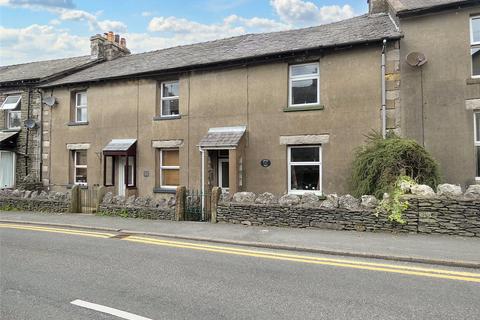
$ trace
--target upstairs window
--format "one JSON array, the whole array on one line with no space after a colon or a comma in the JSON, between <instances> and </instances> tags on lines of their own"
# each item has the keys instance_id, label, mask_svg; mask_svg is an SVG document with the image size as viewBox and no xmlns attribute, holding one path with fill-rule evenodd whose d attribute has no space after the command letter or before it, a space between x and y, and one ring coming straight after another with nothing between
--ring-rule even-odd
<instances>
[{"instance_id":1,"label":"upstairs window","mask_svg":"<svg viewBox=\"0 0 480 320\"><path fill-rule=\"evenodd\" d=\"M87 94L86 90L81 92L77 92L75 95L75 122L80 122L78 123L86 122L88 121L87 104Z\"/></svg>"},{"instance_id":2,"label":"upstairs window","mask_svg":"<svg viewBox=\"0 0 480 320\"><path fill-rule=\"evenodd\" d=\"M320 78L319 69L319 63L311 63L307 64L291 65L289 72L289 107L300 107L312 105L318 105L320 102L320 95L319 82Z\"/></svg>"},{"instance_id":3,"label":"upstairs window","mask_svg":"<svg viewBox=\"0 0 480 320\"><path fill-rule=\"evenodd\" d=\"M179 81L170 81L166 82L161 82L160 114L161 117L170 117L179 115Z\"/></svg>"},{"instance_id":4,"label":"upstairs window","mask_svg":"<svg viewBox=\"0 0 480 320\"><path fill-rule=\"evenodd\" d=\"M471 52L472 74L473 77L480 77L480 16L476 16L471 18L471 49L470 47Z\"/></svg>"},{"instance_id":5,"label":"upstairs window","mask_svg":"<svg viewBox=\"0 0 480 320\"><path fill-rule=\"evenodd\" d=\"M12 95L7 97L0 107L1 110L5 110L6 126L9 129L21 129L21 95Z\"/></svg>"}]
</instances>

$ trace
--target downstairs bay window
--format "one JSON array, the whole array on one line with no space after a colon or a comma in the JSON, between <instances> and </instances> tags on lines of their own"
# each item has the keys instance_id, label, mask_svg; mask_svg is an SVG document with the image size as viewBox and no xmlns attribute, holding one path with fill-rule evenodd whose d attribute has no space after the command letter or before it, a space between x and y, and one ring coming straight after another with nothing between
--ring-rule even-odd
<instances>
[{"instance_id":1,"label":"downstairs bay window","mask_svg":"<svg viewBox=\"0 0 480 320\"><path fill-rule=\"evenodd\" d=\"M288 149L288 192L292 194L303 194L307 192L312 192L318 194L322 194L322 187L321 183L322 175L321 150L321 146L290 146Z\"/></svg>"}]
</instances>

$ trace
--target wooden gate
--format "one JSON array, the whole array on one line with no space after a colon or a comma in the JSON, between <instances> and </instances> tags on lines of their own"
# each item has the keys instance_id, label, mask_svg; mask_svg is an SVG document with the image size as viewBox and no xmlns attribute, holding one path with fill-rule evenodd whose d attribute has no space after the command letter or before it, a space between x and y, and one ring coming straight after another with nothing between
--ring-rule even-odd
<instances>
[{"instance_id":1,"label":"wooden gate","mask_svg":"<svg viewBox=\"0 0 480 320\"><path fill-rule=\"evenodd\" d=\"M87 188L80 188L79 193L79 199L80 205L79 205L81 213L95 213L97 212L97 208L99 201L99 186L90 186Z\"/></svg>"}]
</instances>

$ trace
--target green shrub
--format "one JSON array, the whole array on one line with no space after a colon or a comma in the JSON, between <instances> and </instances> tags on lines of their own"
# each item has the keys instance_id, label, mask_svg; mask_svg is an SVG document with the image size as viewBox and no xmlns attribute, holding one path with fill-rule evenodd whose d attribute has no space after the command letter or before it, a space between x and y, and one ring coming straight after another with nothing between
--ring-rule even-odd
<instances>
[{"instance_id":1,"label":"green shrub","mask_svg":"<svg viewBox=\"0 0 480 320\"><path fill-rule=\"evenodd\" d=\"M416 182L407 176L400 176L397 180L395 184L388 197L382 199L376 209L376 213L377 217L380 213L386 213L389 221L394 222L401 224L405 224L406 223L403 217L403 213L409 208L409 202L401 197L406 194L403 188L402 189L402 184L414 185Z\"/></svg>"},{"instance_id":2,"label":"green shrub","mask_svg":"<svg viewBox=\"0 0 480 320\"><path fill-rule=\"evenodd\" d=\"M419 184L425 184L435 189L440 180L438 165L425 149L414 140L402 138L390 132L385 140L380 134L373 132L367 136L367 144L357 149L353 164L352 185L354 194L358 197L362 195L374 195L378 198L382 198L384 193L391 193L399 177L404 176L409 177Z\"/></svg>"}]
</instances>

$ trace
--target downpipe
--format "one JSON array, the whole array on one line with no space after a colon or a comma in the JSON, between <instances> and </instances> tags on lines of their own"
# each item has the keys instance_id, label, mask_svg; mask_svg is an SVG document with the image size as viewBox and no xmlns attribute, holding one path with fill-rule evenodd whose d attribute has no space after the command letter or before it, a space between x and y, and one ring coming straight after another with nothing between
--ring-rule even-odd
<instances>
[{"instance_id":1,"label":"downpipe","mask_svg":"<svg viewBox=\"0 0 480 320\"><path fill-rule=\"evenodd\" d=\"M199 146L199 150L201 153L201 198L202 216L202 220L206 219L205 218L205 209L204 211L205 205L205 159L205 150L200 147Z\"/></svg>"},{"instance_id":2,"label":"downpipe","mask_svg":"<svg viewBox=\"0 0 480 320\"><path fill-rule=\"evenodd\" d=\"M386 53L387 41L385 38L383 41L382 53L381 70L381 108L382 130L382 135L383 139L386 139L387 132L387 128L386 101Z\"/></svg>"}]
</instances>

